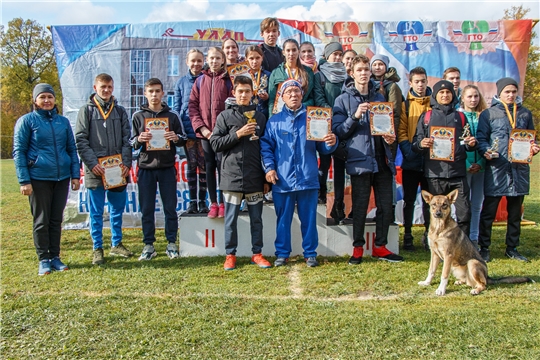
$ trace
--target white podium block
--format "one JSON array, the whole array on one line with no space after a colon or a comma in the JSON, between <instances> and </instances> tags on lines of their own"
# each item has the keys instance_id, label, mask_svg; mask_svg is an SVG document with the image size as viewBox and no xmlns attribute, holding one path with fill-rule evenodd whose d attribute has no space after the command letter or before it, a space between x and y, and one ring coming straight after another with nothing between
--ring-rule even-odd
<instances>
[{"instance_id":1,"label":"white podium block","mask_svg":"<svg viewBox=\"0 0 540 360\"><path fill-rule=\"evenodd\" d=\"M180 248L180 256L212 256L225 255L224 230L224 219L210 219L205 216L189 216L180 216L179 226ZM317 253L322 256L337 256L350 255L352 251L352 225L328 226L326 216L326 205L317 205L317 227L319 242ZM274 242L276 234L276 217L273 205L263 205L263 255L268 256L275 256ZM249 215L245 212L240 212L238 219L238 244L236 256L252 256ZM295 211L291 227L292 249L291 256L302 255L302 238L299 218ZM399 235L399 225L390 225L387 248L394 253L399 253L398 241ZM367 223L365 229L365 254L370 255L373 247L375 236L375 223Z\"/></svg>"}]
</instances>

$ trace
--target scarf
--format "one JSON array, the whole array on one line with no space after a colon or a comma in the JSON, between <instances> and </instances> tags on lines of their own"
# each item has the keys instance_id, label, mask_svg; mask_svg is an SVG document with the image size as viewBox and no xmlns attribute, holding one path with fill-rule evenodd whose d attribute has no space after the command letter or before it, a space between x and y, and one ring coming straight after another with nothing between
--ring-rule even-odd
<instances>
[{"instance_id":1,"label":"scarf","mask_svg":"<svg viewBox=\"0 0 540 360\"><path fill-rule=\"evenodd\" d=\"M343 83L347 78L347 72L345 67L343 63L339 62L325 62L319 66L321 72L326 78L331 83Z\"/></svg>"},{"instance_id":2,"label":"scarf","mask_svg":"<svg viewBox=\"0 0 540 360\"><path fill-rule=\"evenodd\" d=\"M314 58L306 59L307 60L300 59L301 63L306 66L310 68L313 72L314 74L318 72L317 66L317 62L315 58L313 57Z\"/></svg>"}]
</instances>

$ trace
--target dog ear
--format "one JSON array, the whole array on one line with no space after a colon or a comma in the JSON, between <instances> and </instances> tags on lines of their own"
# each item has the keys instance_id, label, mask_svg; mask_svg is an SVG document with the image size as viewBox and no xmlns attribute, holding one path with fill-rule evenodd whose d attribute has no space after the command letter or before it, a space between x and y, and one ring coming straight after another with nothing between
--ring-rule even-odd
<instances>
[{"instance_id":1,"label":"dog ear","mask_svg":"<svg viewBox=\"0 0 540 360\"><path fill-rule=\"evenodd\" d=\"M421 192L423 198L425 202L429 204L431 201L433 197L434 196L427 191L423 190Z\"/></svg>"},{"instance_id":2,"label":"dog ear","mask_svg":"<svg viewBox=\"0 0 540 360\"><path fill-rule=\"evenodd\" d=\"M459 189L455 189L446 196L452 204L456 201L459 194Z\"/></svg>"}]
</instances>

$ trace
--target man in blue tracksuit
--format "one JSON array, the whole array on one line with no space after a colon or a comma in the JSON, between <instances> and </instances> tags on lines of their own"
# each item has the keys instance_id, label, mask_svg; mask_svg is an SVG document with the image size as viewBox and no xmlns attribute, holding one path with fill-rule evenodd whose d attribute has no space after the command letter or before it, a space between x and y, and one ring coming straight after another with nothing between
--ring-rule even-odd
<instances>
[{"instance_id":1,"label":"man in blue tracksuit","mask_svg":"<svg viewBox=\"0 0 540 360\"><path fill-rule=\"evenodd\" d=\"M311 267L318 266L316 258L316 249L318 245L318 235L316 227L317 204L319 184L318 175L317 152L324 154L331 154L337 148L336 137L332 132L325 136L323 142L308 141L306 137L306 108L302 104L303 91L300 82L291 79L284 82L281 89L282 94L285 105L282 111L274 115L268 120L264 135L261 139L261 149L262 159L267 181L273 184L272 190L277 220L277 224L275 245L277 258L274 265L282 266L287 263L291 250L291 226L295 205L298 205L298 214L301 224L303 253L307 265Z\"/></svg>"}]
</instances>

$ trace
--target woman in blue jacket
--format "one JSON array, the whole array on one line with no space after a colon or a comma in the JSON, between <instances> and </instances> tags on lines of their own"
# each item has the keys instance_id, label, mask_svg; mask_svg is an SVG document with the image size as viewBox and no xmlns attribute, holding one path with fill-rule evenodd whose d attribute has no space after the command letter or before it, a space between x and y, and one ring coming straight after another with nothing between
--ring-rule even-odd
<instances>
[{"instance_id":1,"label":"woman in blue jacket","mask_svg":"<svg viewBox=\"0 0 540 360\"><path fill-rule=\"evenodd\" d=\"M63 271L69 269L60 259L60 248L61 228L63 212L66 204L70 185L72 190L78 190L80 174L76 146L71 126L68 119L58 114L55 102L55 94L53 88L48 84L37 84L33 91L34 111L19 118L15 126L13 155L20 188L21 194L28 196L33 217L33 238L39 260L39 275L49 274L52 270Z\"/></svg>"}]
</instances>

